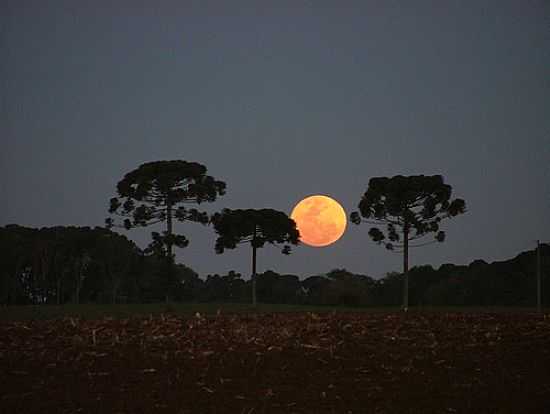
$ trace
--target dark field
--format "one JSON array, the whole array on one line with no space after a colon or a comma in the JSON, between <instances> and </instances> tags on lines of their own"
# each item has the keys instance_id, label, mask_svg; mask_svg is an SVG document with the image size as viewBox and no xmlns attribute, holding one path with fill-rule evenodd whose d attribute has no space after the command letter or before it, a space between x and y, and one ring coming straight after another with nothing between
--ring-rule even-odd
<instances>
[{"instance_id":1,"label":"dark field","mask_svg":"<svg viewBox=\"0 0 550 414\"><path fill-rule=\"evenodd\" d=\"M226 313L186 316L164 313L149 316L87 319L73 317L51 320L39 318L9 320L6 309L0 325L0 412L5 413L335 413L550 413L550 315L525 312L343 312Z\"/></svg>"}]
</instances>

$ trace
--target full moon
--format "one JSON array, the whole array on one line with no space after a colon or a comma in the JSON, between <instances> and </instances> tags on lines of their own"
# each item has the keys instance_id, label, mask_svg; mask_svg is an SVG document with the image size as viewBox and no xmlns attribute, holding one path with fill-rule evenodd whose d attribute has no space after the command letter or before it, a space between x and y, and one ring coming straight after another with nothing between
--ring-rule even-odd
<instances>
[{"instance_id":1,"label":"full moon","mask_svg":"<svg viewBox=\"0 0 550 414\"><path fill-rule=\"evenodd\" d=\"M304 243L311 246L318 247L328 246L336 241L343 235L347 224L346 213L340 204L332 198L321 195L314 195L306 198L299 202L294 208L291 214L291 218L295 221L300 234L300 240Z\"/></svg>"}]
</instances>

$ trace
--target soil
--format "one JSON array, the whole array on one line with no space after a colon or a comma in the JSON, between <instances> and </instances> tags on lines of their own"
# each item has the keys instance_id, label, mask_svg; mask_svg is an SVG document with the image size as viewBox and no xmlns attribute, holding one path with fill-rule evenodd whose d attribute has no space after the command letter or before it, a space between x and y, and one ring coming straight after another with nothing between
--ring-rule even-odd
<instances>
[{"instance_id":1,"label":"soil","mask_svg":"<svg viewBox=\"0 0 550 414\"><path fill-rule=\"evenodd\" d=\"M419 312L399 313L303 313L196 315L188 319L167 314L146 318L86 320L70 318L46 321L0 322L0 413L236 413L241 414L286 413L550 413L550 315L527 313L454 313Z\"/></svg>"}]
</instances>

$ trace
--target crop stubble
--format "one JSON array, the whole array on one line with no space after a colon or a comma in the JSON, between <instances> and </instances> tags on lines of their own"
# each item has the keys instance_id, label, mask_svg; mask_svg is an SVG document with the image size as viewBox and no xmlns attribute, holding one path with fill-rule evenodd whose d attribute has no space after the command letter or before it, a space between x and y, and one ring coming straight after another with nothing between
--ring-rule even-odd
<instances>
[{"instance_id":1,"label":"crop stubble","mask_svg":"<svg viewBox=\"0 0 550 414\"><path fill-rule=\"evenodd\" d=\"M196 315L188 319L167 314L145 318L86 320L71 318L46 321L0 322L0 411L24 413L246 413L483 413L550 412L550 315L526 313L440 313L436 312L384 313L303 313Z\"/></svg>"}]
</instances>

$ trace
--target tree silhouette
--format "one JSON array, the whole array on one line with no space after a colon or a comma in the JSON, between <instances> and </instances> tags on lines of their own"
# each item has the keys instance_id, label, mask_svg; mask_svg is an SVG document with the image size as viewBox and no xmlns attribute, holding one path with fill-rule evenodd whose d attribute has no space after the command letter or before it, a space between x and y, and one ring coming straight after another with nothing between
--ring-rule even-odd
<instances>
[{"instance_id":1,"label":"tree silhouette","mask_svg":"<svg viewBox=\"0 0 550 414\"><path fill-rule=\"evenodd\" d=\"M442 175L426 176L422 175L410 176L397 175L391 178L385 177L376 177L370 179L367 190L362 197L358 205L359 211L351 213L350 219L355 224L368 223L377 226L385 226L382 231L379 227L372 227L368 233L372 240L380 244L384 244L386 248L392 250L396 247L403 248L403 265L404 285L403 308L408 309L408 267L409 247L415 247L408 242L424 237L430 233L435 233L435 241L443 242L445 238L445 232L440 230L440 223L442 219L456 216L465 212L465 202L461 199L451 200L452 189L450 185L445 184Z\"/></svg>"},{"instance_id":2,"label":"tree silhouette","mask_svg":"<svg viewBox=\"0 0 550 414\"><path fill-rule=\"evenodd\" d=\"M100 263L101 270L109 287L109 295L111 303L116 304L119 290L124 278L129 272L139 254L139 250L137 246L128 240L125 236L112 231L104 230L101 239L104 242L96 244L94 253L102 259Z\"/></svg>"},{"instance_id":3,"label":"tree silhouette","mask_svg":"<svg viewBox=\"0 0 550 414\"><path fill-rule=\"evenodd\" d=\"M249 243L252 247L252 302L256 307L256 252L258 248L262 248L266 243L277 244L288 243L296 245L299 243L299 234L295 222L282 212L271 209L239 209L235 210L225 209L220 213L216 213L212 218L215 230L218 235L215 246L216 253L221 254L226 249L235 249L238 244ZM290 254L290 244L285 244L282 250L282 254Z\"/></svg>"},{"instance_id":4,"label":"tree silhouette","mask_svg":"<svg viewBox=\"0 0 550 414\"><path fill-rule=\"evenodd\" d=\"M124 228L144 227L161 222L166 222L166 230L161 235L157 232L152 233L153 240L148 249L162 256L165 255L173 261L173 246L184 248L190 243L186 237L173 232L173 221L190 221L208 225L209 219L208 213L184 207L184 204L208 202L212 202L225 193L226 184L206 174L207 170L205 166L197 163L180 160L173 161L159 161L146 163L128 173L124 177L117 185L118 197L111 198L109 213L125 217L123 224ZM114 225L113 218L107 218L106 223L109 228Z\"/></svg>"}]
</instances>

